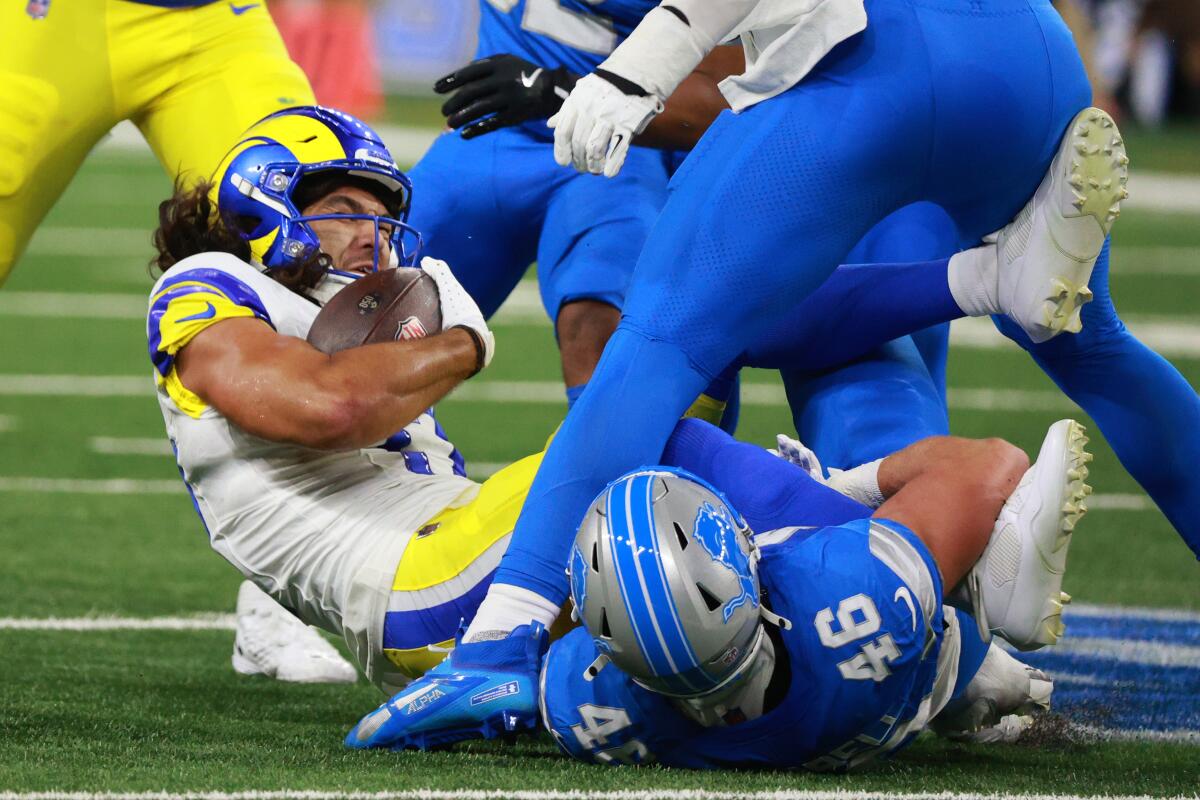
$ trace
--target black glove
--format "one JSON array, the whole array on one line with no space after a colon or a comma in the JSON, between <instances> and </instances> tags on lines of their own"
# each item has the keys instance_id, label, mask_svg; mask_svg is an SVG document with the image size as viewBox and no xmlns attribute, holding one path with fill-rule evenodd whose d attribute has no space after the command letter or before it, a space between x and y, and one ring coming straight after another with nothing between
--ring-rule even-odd
<instances>
[{"instance_id":1,"label":"black glove","mask_svg":"<svg viewBox=\"0 0 1200 800\"><path fill-rule=\"evenodd\" d=\"M450 128L460 129L463 139L470 139L498 129L537 119L546 119L557 112L579 78L564 68L548 70L514 55L500 54L477 60L437 81L433 88L438 94L454 93L441 108Z\"/></svg>"}]
</instances>

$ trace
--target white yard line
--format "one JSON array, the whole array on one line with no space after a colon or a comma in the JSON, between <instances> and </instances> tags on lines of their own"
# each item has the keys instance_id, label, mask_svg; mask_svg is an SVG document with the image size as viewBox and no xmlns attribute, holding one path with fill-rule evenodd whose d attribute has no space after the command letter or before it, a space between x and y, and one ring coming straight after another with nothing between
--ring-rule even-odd
<instances>
[{"instance_id":1,"label":"white yard line","mask_svg":"<svg viewBox=\"0 0 1200 800\"><path fill-rule=\"evenodd\" d=\"M147 306L147 295L129 293L0 292L0 316L46 318L144 320ZM1200 323L1193 318L1149 315L1133 315L1125 321L1136 336L1153 349L1167 357L1200 358ZM521 281L492 321L494 327L546 327L550 324L541 305L536 281ZM999 333L987 318L957 320L951 327L951 344L957 348L990 350L1011 349L1015 351L1017 346ZM1196 250L1196 263L1200 265L1200 250Z\"/></svg>"},{"instance_id":2,"label":"white yard line","mask_svg":"<svg viewBox=\"0 0 1200 800\"><path fill-rule=\"evenodd\" d=\"M0 630L118 631L123 630L213 630L234 629L235 615L223 612L202 612L184 616L137 617L111 615L96 615L77 617L0 617ZM1067 609L1068 623L1071 617L1094 617L1191 623L1200 623L1200 612L1177 609L1163 609L1080 603L1073 603ZM1108 652L1117 654L1117 645L1141 646L1148 644L1158 646L1162 643L1078 637L1080 643L1097 642ZM1186 645L1163 645L1180 657L1200 648ZM1168 655L1150 663L1162 663L1163 658L1170 660L1172 656ZM1071 638L1067 637L1055 647L1060 648ZM1185 662L1183 666L1194 666L1196 662Z\"/></svg>"},{"instance_id":3,"label":"white yard line","mask_svg":"<svg viewBox=\"0 0 1200 800\"><path fill-rule=\"evenodd\" d=\"M1200 213L1200 176L1135 170L1131 174L1129 182L1130 198L1123 203L1124 208L1176 213ZM398 162L403 165L415 163L425 152L440 132L438 129L409 126L385 126L376 128ZM112 134L98 146L100 151L150 154L149 148L135 127L126 121L113 128Z\"/></svg>"},{"instance_id":4,"label":"white yard line","mask_svg":"<svg viewBox=\"0 0 1200 800\"><path fill-rule=\"evenodd\" d=\"M184 486L181 481L169 479L130 479L126 478L92 479L50 478L26 476L0 476L0 493L72 494L127 495L171 495L184 493ZM1092 510L1121 511L1152 511L1156 508L1147 496L1133 494L1102 494L1089 497L1088 504ZM470 477L477 480L484 480L508 464L500 462L474 462L467 460L467 470ZM155 455L170 455L168 452Z\"/></svg>"},{"instance_id":5,"label":"white yard line","mask_svg":"<svg viewBox=\"0 0 1200 800\"><path fill-rule=\"evenodd\" d=\"M1112 259L1112 273L1119 276L1136 275L1181 276L1200 276L1200 248L1189 246L1124 246L1118 242L1113 246Z\"/></svg>"},{"instance_id":6,"label":"white yard line","mask_svg":"<svg viewBox=\"0 0 1200 800\"><path fill-rule=\"evenodd\" d=\"M1093 658L1115 660L1123 663L1165 667L1195 667L1200 664L1200 646L1124 639L1089 637L1077 637L1068 635L1058 641L1054 648L1055 655L1080 654Z\"/></svg>"},{"instance_id":7,"label":"white yard line","mask_svg":"<svg viewBox=\"0 0 1200 800\"><path fill-rule=\"evenodd\" d=\"M740 800L744 798L755 800L945 800L1113 800L1186 800L1183 795L1155 798L1148 795L1081 795L1021 793L929 792L909 793L890 790L769 790L754 792L733 792L692 789L667 789L641 788L634 790L603 791L583 790L449 790L425 789L371 792L305 790L243 791L229 792L218 791L106 792L0 792L0 800L506 800Z\"/></svg>"},{"instance_id":8,"label":"white yard line","mask_svg":"<svg viewBox=\"0 0 1200 800\"><path fill-rule=\"evenodd\" d=\"M144 375L126 376L44 375L16 374L0 375L0 396L118 397L140 397L148 399L153 395L154 382L149 369Z\"/></svg>"},{"instance_id":9,"label":"white yard line","mask_svg":"<svg viewBox=\"0 0 1200 800\"><path fill-rule=\"evenodd\" d=\"M85 258L102 258L108 260L115 258L141 258L143 264L154 252L151 239L152 228L83 227L67 226L44 226L37 231L29 244L28 254L40 256L65 256Z\"/></svg>"},{"instance_id":10,"label":"white yard line","mask_svg":"<svg viewBox=\"0 0 1200 800\"><path fill-rule=\"evenodd\" d=\"M55 292L0 292L0 315L14 317L93 319L115 319L144 321L147 316L149 284L148 278L147 293L77 293Z\"/></svg>"},{"instance_id":11,"label":"white yard line","mask_svg":"<svg viewBox=\"0 0 1200 800\"><path fill-rule=\"evenodd\" d=\"M508 462L488 462L467 460L466 465L467 475L474 480L484 480L490 477L504 467L508 466Z\"/></svg>"},{"instance_id":12,"label":"white yard line","mask_svg":"<svg viewBox=\"0 0 1200 800\"><path fill-rule=\"evenodd\" d=\"M90 437L89 442L89 449L96 453L108 455L135 455L158 456L172 456L173 454L169 441L164 437L145 438L139 437Z\"/></svg>"},{"instance_id":13,"label":"white yard line","mask_svg":"<svg viewBox=\"0 0 1200 800\"><path fill-rule=\"evenodd\" d=\"M1170 317L1157 317L1150 315L1134 315L1123 320L1132 333L1147 346L1164 356L1191 358L1200 357L1200 324L1190 318ZM1017 352L1018 346L998 332L989 318L967 318L952 322L950 340L952 348L991 350L1008 349Z\"/></svg>"},{"instance_id":14,"label":"white yard line","mask_svg":"<svg viewBox=\"0 0 1200 800\"><path fill-rule=\"evenodd\" d=\"M1071 603L1066 612L1071 616L1100 617L1112 617L1156 621L1194 623L1200 623L1200 611L1191 611L1179 609L1168 609L1128 606L1117 606L1083 603Z\"/></svg>"},{"instance_id":15,"label":"white yard line","mask_svg":"<svg viewBox=\"0 0 1200 800\"><path fill-rule=\"evenodd\" d=\"M0 478L0 493L44 493L120 495L168 495L184 493L185 487L181 480L175 479L71 479L12 476Z\"/></svg>"},{"instance_id":16,"label":"white yard line","mask_svg":"<svg viewBox=\"0 0 1200 800\"><path fill-rule=\"evenodd\" d=\"M235 630L236 618L233 614L212 613L189 616L137 618L132 617L103 616L67 618L0 618L0 630L41 631L126 631L149 630L189 631L198 630Z\"/></svg>"}]
</instances>

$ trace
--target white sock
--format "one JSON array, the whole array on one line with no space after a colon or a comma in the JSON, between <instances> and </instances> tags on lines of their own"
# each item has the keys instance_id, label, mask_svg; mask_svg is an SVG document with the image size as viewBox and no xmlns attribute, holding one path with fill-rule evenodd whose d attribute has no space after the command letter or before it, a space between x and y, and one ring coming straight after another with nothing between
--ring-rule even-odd
<instances>
[{"instance_id":1,"label":"white sock","mask_svg":"<svg viewBox=\"0 0 1200 800\"><path fill-rule=\"evenodd\" d=\"M830 477L826 485L871 508L877 508L882 505L885 499L879 487L878 480L879 469L883 458L843 471L830 469Z\"/></svg>"},{"instance_id":2,"label":"white sock","mask_svg":"<svg viewBox=\"0 0 1200 800\"><path fill-rule=\"evenodd\" d=\"M999 306L998 291L998 264L997 245L986 244L958 253L950 258L947 277L950 291L959 308L968 316L978 317L1004 313Z\"/></svg>"},{"instance_id":3,"label":"white sock","mask_svg":"<svg viewBox=\"0 0 1200 800\"><path fill-rule=\"evenodd\" d=\"M560 606L533 591L512 585L493 583L481 603L463 638L464 643L480 639L502 638L517 627L536 621L549 628L559 614Z\"/></svg>"}]
</instances>

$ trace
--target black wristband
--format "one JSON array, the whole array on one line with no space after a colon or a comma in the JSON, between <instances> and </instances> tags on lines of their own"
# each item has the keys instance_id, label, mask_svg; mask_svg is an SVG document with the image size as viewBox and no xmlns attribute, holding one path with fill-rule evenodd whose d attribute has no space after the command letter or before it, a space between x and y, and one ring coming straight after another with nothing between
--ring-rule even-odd
<instances>
[{"instance_id":1,"label":"black wristband","mask_svg":"<svg viewBox=\"0 0 1200 800\"><path fill-rule=\"evenodd\" d=\"M630 80L607 70L598 67L593 74L604 79L613 85L626 95L641 97L649 96L649 92L637 84Z\"/></svg>"},{"instance_id":2,"label":"black wristband","mask_svg":"<svg viewBox=\"0 0 1200 800\"><path fill-rule=\"evenodd\" d=\"M485 364L486 350L483 340L479 333L469 326L465 325L456 325L451 328L463 330L469 334L476 349L476 363L475 368L470 377L472 377L482 371Z\"/></svg>"}]
</instances>

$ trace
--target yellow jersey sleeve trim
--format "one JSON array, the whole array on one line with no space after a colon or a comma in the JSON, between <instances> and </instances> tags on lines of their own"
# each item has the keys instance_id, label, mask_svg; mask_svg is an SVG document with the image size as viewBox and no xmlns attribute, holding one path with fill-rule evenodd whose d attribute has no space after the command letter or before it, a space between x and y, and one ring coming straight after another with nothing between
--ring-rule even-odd
<instances>
[{"instance_id":1,"label":"yellow jersey sleeve trim","mask_svg":"<svg viewBox=\"0 0 1200 800\"><path fill-rule=\"evenodd\" d=\"M193 418L199 418L208 407L199 396L192 392L180 381L176 370L173 365L166 377L158 376L158 384L163 387L174 404L184 413Z\"/></svg>"}]
</instances>

